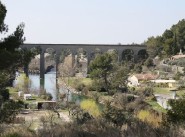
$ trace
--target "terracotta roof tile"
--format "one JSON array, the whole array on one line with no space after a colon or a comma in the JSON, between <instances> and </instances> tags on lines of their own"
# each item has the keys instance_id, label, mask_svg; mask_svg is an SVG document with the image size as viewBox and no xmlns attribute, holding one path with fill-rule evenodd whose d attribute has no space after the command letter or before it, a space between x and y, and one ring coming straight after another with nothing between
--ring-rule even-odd
<instances>
[{"instance_id":1,"label":"terracotta roof tile","mask_svg":"<svg viewBox=\"0 0 185 137\"><path fill-rule=\"evenodd\" d=\"M159 75L149 74L135 74L135 76L136 76L138 80L153 80L159 77L157 76Z\"/></svg>"}]
</instances>

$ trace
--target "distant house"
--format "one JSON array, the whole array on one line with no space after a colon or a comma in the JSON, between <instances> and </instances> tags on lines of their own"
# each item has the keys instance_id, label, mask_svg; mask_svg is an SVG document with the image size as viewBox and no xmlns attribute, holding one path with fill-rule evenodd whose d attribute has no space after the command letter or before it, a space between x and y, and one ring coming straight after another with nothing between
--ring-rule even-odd
<instances>
[{"instance_id":1,"label":"distant house","mask_svg":"<svg viewBox=\"0 0 185 137\"><path fill-rule=\"evenodd\" d=\"M142 83L140 82L146 81L154 80L159 77L157 76L159 75L156 75L148 73L149 74L135 74L129 77L128 80L129 81L128 86L138 86Z\"/></svg>"},{"instance_id":2,"label":"distant house","mask_svg":"<svg viewBox=\"0 0 185 137\"><path fill-rule=\"evenodd\" d=\"M172 60L176 60L181 58L185 58L185 55L175 55L170 58Z\"/></svg>"},{"instance_id":3,"label":"distant house","mask_svg":"<svg viewBox=\"0 0 185 137\"><path fill-rule=\"evenodd\" d=\"M169 59L174 60L176 60L181 58L185 58L185 56L182 52L182 50L180 50L180 52L176 55L173 56Z\"/></svg>"},{"instance_id":4,"label":"distant house","mask_svg":"<svg viewBox=\"0 0 185 137\"><path fill-rule=\"evenodd\" d=\"M151 82L153 82L157 84L167 84L169 88L173 88L176 87L176 80L168 80L158 79L156 80L151 80Z\"/></svg>"},{"instance_id":5,"label":"distant house","mask_svg":"<svg viewBox=\"0 0 185 137\"><path fill-rule=\"evenodd\" d=\"M30 94L24 94L24 100L27 100L32 98L32 95Z\"/></svg>"}]
</instances>

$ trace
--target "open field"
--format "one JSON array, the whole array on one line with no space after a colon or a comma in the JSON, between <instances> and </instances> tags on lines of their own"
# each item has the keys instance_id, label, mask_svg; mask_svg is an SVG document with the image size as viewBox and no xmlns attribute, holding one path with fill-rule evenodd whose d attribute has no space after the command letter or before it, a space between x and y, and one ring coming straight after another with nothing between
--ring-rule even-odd
<instances>
[{"instance_id":1,"label":"open field","mask_svg":"<svg viewBox=\"0 0 185 137\"><path fill-rule=\"evenodd\" d=\"M157 94L172 94L172 93L171 90L170 92L171 88L165 88L157 87L152 88L154 89L154 93Z\"/></svg>"},{"instance_id":2,"label":"open field","mask_svg":"<svg viewBox=\"0 0 185 137\"><path fill-rule=\"evenodd\" d=\"M161 94L172 95L172 91L169 91L173 89L171 88L164 88L158 87L154 87L154 94ZM177 90L176 92L177 96L182 97L184 94L185 96L185 90L184 89L182 90Z\"/></svg>"}]
</instances>

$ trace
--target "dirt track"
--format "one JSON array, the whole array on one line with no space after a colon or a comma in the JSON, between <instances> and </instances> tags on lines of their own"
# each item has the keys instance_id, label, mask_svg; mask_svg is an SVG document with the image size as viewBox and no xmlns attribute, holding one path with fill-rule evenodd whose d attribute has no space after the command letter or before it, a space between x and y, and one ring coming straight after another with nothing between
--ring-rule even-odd
<instances>
[{"instance_id":1,"label":"dirt track","mask_svg":"<svg viewBox=\"0 0 185 137\"><path fill-rule=\"evenodd\" d=\"M29 113L22 114L18 114L17 117L20 117L25 119L25 121L38 121L43 117L49 117L53 116L54 118L58 118L58 117L57 113L56 113L52 111L46 110L43 110L39 111L25 111ZM71 120L67 113L65 112L59 112L60 116L60 120L61 119L63 120L61 121L70 122Z\"/></svg>"}]
</instances>

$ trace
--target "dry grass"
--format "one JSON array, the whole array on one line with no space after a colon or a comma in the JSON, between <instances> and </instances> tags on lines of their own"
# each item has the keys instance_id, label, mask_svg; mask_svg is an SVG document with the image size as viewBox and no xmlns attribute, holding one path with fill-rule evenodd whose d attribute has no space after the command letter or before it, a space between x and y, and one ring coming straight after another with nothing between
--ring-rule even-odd
<instances>
[{"instance_id":1,"label":"dry grass","mask_svg":"<svg viewBox=\"0 0 185 137\"><path fill-rule=\"evenodd\" d=\"M138 118L142 121L147 123L150 124L155 127L159 127L161 122L162 122L162 115L158 115L149 111L150 110L142 110L138 112L137 117Z\"/></svg>"}]
</instances>

